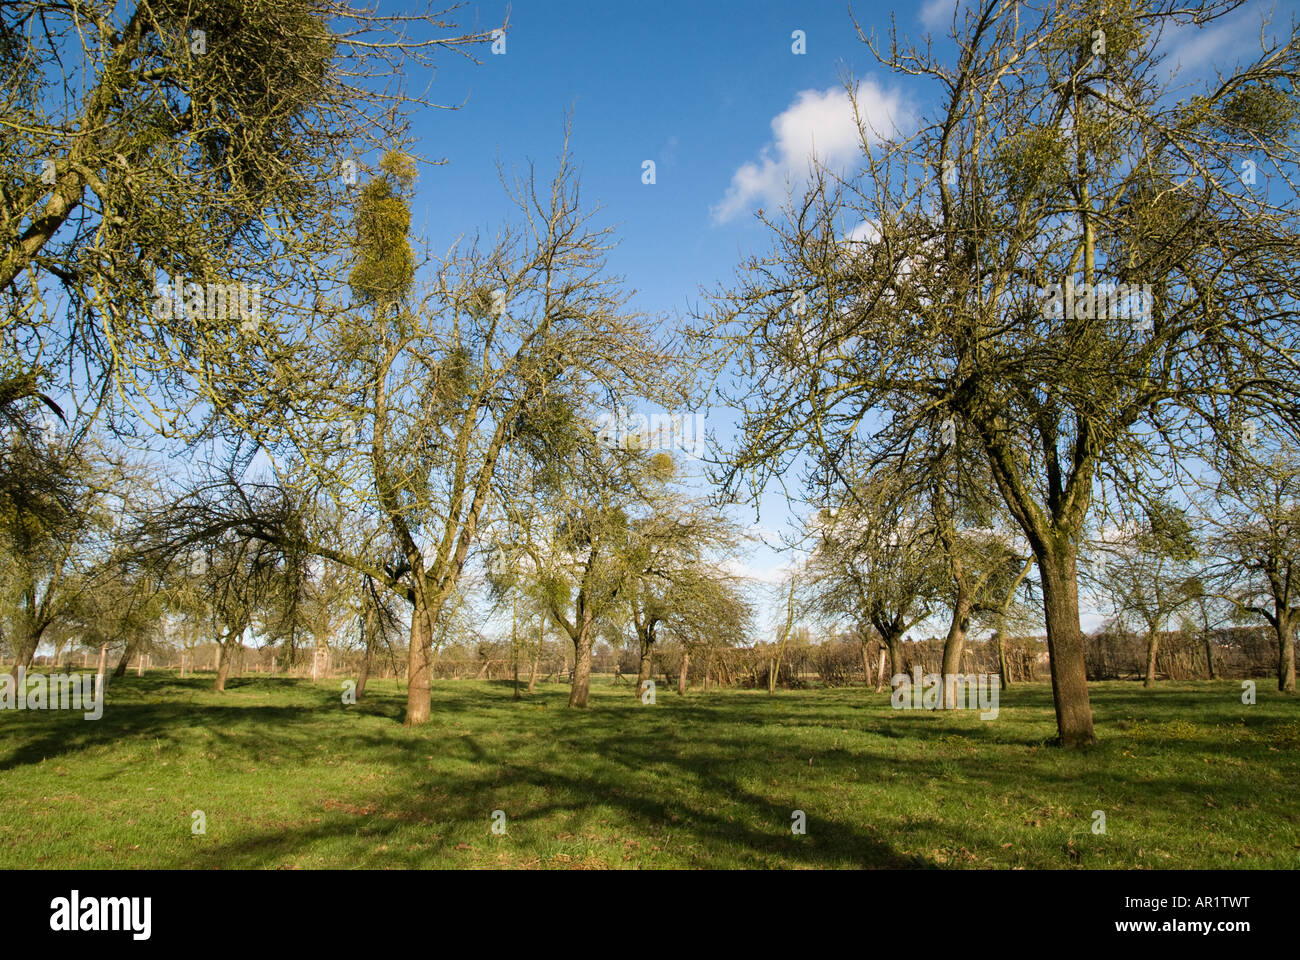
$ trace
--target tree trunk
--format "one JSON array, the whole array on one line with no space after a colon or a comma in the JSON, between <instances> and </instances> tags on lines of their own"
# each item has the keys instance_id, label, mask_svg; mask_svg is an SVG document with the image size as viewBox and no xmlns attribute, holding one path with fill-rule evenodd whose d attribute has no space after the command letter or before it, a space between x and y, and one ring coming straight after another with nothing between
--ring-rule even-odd
<instances>
[{"instance_id":1,"label":"tree trunk","mask_svg":"<svg viewBox=\"0 0 1300 960\"><path fill-rule=\"evenodd\" d=\"M128 643L125 648L121 657L112 674L112 678L116 679L124 677L127 667L129 659L134 649L133 645Z\"/></svg>"},{"instance_id":2,"label":"tree trunk","mask_svg":"<svg viewBox=\"0 0 1300 960\"><path fill-rule=\"evenodd\" d=\"M960 595L955 602L949 630L945 640L942 658L942 709L955 709L957 705L955 701L955 686L949 682L948 678L961 672L961 663L968 631L971 604L968 597Z\"/></svg>"},{"instance_id":3,"label":"tree trunk","mask_svg":"<svg viewBox=\"0 0 1300 960\"><path fill-rule=\"evenodd\" d=\"M1292 613L1279 618L1279 652L1278 685L1279 692L1295 695L1296 674L1295 653L1295 622Z\"/></svg>"},{"instance_id":4,"label":"tree trunk","mask_svg":"<svg viewBox=\"0 0 1300 960\"><path fill-rule=\"evenodd\" d=\"M1203 640L1207 665L1208 676L1210 680L1216 680L1216 675L1212 638L1209 630L1207 629L1204 634Z\"/></svg>"},{"instance_id":5,"label":"tree trunk","mask_svg":"<svg viewBox=\"0 0 1300 960\"><path fill-rule=\"evenodd\" d=\"M1061 746L1074 748L1094 745L1096 741L1087 685L1083 640L1079 620L1076 553L1072 543L1035 557L1041 576L1049 655L1059 742Z\"/></svg>"},{"instance_id":6,"label":"tree trunk","mask_svg":"<svg viewBox=\"0 0 1300 960\"><path fill-rule=\"evenodd\" d=\"M870 686L874 682L874 678L872 674L871 662L868 642L864 639L860 641L860 654L864 671L864 684Z\"/></svg>"},{"instance_id":7,"label":"tree trunk","mask_svg":"<svg viewBox=\"0 0 1300 960\"><path fill-rule=\"evenodd\" d=\"M365 694L369 674L371 669L372 661L372 653L373 649L371 641L368 636L361 671L355 691L356 702L360 703Z\"/></svg>"},{"instance_id":8,"label":"tree trunk","mask_svg":"<svg viewBox=\"0 0 1300 960\"><path fill-rule=\"evenodd\" d=\"M217 673L214 688L216 692L224 692L226 683L230 673L231 666L232 652L227 643L221 643L219 647L219 657Z\"/></svg>"},{"instance_id":9,"label":"tree trunk","mask_svg":"<svg viewBox=\"0 0 1300 960\"><path fill-rule=\"evenodd\" d=\"M678 695L684 695L687 689L689 665L690 659L689 652L683 649L682 660L679 673L678 686Z\"/></svg>"},{"instance_id":10,"label":"tree trunk","mask_svg":"<svg viewBox=\"0 0 1300 960\"><path fill-rule=\"evenodd\" d=\"M516 593L512 607L512 624L511 647L513 674L513 700L521 700L519 667L518 608L518 598Z\"/></svg>"},{"instance_id":11,"label":"tree trunk","mask_svg":"<svg viewBox=\"0 0 1300 960\"><path fill-rule=\"evenodd\" d=\"M645 685L646 681L650 680L652 672L653 644L642 640L637 683L633 694L639 697Z\"/></svg>"},{"instance_id":12,"label":"tree trunk","mask_svg":"<svg viewBox=\"0 0 1300 960\"><path fill-rule=\"evenodd\" d=\"M11 675L17 680L19 667L29 670L39 642L37 638L24 638L15 641L14 646L15 661L11 668Z\"/></svg>"},{"instance_id":13,"label":"tree trunk","mask_svg":"<svg viewBox=\"0 0 1300 960\"><path fill-rule=\"evenodd\" d=\"M404 726L414 726L428 722L431 714L431 641L430 623L428 609L418 599L412 610L408 670L407 706Z\"/></svg>"},{"instance_id":14,"label":"tree trunk","mask_svg":"<svg viewBox=\"0 0 1300 960\"><path fill-rule=\"evenodd\" d=\"M374 607L367 603L361 626L363 632L364 656L361 671L355 691L355 698L358 703L363 699L365 692L369 674L371 670L375 635L377 627L377 615ZM272 657L272 672L274 672L275 661Z\"/></svg>"},{"instance_id":15,"label":"tree trunk","mask_svg":"<svg viewBox=\"0 0 1300 960\"><path fill-rule=\"evenodd\" d=\"M1148 636L1146 667L1143 688L1150 688L1154 686L1156 679L1156 663L1159 640L1158 632L1152 630Z\"/></svg>"},{"instance_id":16,"label":"tree trunk","mask_svg":"<svg viewBox=\"0 0 1300 960\"><path fill-rule=\"evenodd\" d=\"M592 647L591 620L586 620L580 623L577 634L573 639L575 654L575 662L570 696L568 706L572 708L586 708L588 704L590 681Z\"/></svg>"},{"instance_id":17,"label":"tree trunk","mask_svg":"<svg viewBox=\"0 0 1300 960\"><path fill-rule=\"evenodd\" d=\"M902 631L891 631L885 638L889 654L891 683L893 677L905 672L904 668L903 653L901 644L902 636Z\"/></svg>"},{"instance_id":18,"label":"tree trunk","mask_svg":"<svg viewBox=\"0 0 1300 960\"><path fill-rule=\"evenodd\" d=\"M1006 657L1004 632L1000 628L995 634L998 663L999 668L1000 686L1005 689L1011 685L1011 680Z\"/></svg>"}]
</instances>

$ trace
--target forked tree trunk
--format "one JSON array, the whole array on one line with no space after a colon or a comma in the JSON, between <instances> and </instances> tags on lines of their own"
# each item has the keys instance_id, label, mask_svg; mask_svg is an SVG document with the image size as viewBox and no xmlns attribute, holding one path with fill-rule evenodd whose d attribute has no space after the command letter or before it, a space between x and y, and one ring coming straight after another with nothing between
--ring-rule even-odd
<instances>
[{"instance_id":1,"label":"forked tree trunk","mask_svg":"<svg viewBox=\"0 0 1300 960\"><path fill-rule=\"evenodd\" d=\"M1088 692L1083 642L1079 621L1076 554L1072 545L1062 545L1055 551L1043 550L1036 558L1042 581L1043 598L1059 743L1065 747L1084 747L1094 745L1096 741Z\"/></svg>"},{"instance_id":2,"label":"forked tree trunk","mask_svg":"<svg viewBox=\"0 0 1300 960\"><path fill-rule=\"evenodd\" d=\"M15 659L10 671L13 677L17 680L19 667L29 671L39 642L38 638L30 637L22 637L14 642L14 651Z\"/></svg>"},{"instance_id":3,"label":"forked tree trunk","mask_svg":"<svg viewBox=\"0 0 1300 960\"><path fill-rule=\"evenodd\" d=\"M412 610L408 668L407 707L403 725L414 726L428 722L431 714L431 637L427 608L417 600Z\"/></svg>"}]
</instances>

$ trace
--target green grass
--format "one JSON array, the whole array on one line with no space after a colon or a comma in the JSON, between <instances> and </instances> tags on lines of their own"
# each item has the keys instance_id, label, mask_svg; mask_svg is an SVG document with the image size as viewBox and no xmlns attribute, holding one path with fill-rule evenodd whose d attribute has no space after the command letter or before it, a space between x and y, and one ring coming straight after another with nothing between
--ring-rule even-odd
<instances>
[{"instance_id":1,"label":"green grass","mask_svg":"<svg viewBox=\"0 0 1300 960\"><path fill-rule=\"evenodd\" d=\"M1020 685L1002 692L1000 717L986 723L970 712L893 711L887 695L860 688L790 692L708 691L680 697L661 688L657 706L643 706L622 686L597 681L588 711L566 711L567 685L540 685L536 695L514 703L509 683L441 681L433 693L433 722L416 730L399 726L405 696L393 682L375 683L362 706L342 706L339 681L235 678L224 696L210 691L211 679L156 675L115 681L102 720L85 722L78 713L0 711L0 867L134 868L501 867L751 867L1298 868L1300 860L1300 704L1259 682L1259 703L1242 705L1239 682L1162 684L1150 693L1134 683L1096 683L1091 688L1101 744L1093 750L1067 753L1050 745L1054 721L1048 684ZM191 811L206 813L206 836L191 835ZM806 812L807 836L791 835L795 809ZM491 833L492 811L505 811L507 834ZM1106 834L1092 833L1094 809L1106 812Z\"/></svg>"}]
</instances>

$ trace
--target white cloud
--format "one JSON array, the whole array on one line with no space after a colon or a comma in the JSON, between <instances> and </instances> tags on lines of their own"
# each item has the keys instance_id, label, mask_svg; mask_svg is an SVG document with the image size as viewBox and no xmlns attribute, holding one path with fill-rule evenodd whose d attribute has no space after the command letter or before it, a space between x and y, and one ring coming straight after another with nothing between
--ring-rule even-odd
<instances>
[{"instance_id":1,"label":"white cloud","mask_svg":"<svg viewBox=\"0 0 1300 960\"><path fill-rule=\"evenodd\" d=\"M921 5L918 15L921 22L928 29L933 31L947 28L951 25L954 11L960 0L926 0Z\"/></svg>"},{"instance_id":2,"label":"white cloud","mask_svg":"<svg viewBox=\"0 0 1300 960\"><path fill-rule=\"evenodd\" d=\"M1168 57L1161 66L1167 75L1179 73L1180 79L1187 80L1200 76L1212 78L1212 68L1228 69L1237 61L1260 55L1260 36L1263 23L1276 10L1250 5L1205 26L1185 24L1167 30L1161 38L1158 49ZM1284 40L1276 20L1263 31L1275 40Z\"/></svg>"},{"instance_id":3,"label":"white cloud","mask_svg":"<svg viewBox=\"0 0 1300 960\"><path fill-rule=\"evenodd\" d=\"M763 568L736 557L731 557L723 560L719 566L724 573L730 576L766 586L775 586L783 584L794 564L789 561L781 562L769 567Z\"/></svg>"},{"instance_id":4,"label":"white cloud","mask_svg":"<svg viewBox=\"0 0 1300 960\"><path fill-rule=\"evenodd\" d=\"M869 80L859 84L856 94L862 127L860 132L849 93L844 87L800 91L793 103L770 122L775 139L761 149L758 160L744 163L736 170L724 198L710 210L714 223L726 223L759 204L778 206L793 192L808 184L814 159L836 173L844 173L861 154L863 136L870 144L892 134L908 115L898 90L885 91Z\"/></svg>"}]
</instances>

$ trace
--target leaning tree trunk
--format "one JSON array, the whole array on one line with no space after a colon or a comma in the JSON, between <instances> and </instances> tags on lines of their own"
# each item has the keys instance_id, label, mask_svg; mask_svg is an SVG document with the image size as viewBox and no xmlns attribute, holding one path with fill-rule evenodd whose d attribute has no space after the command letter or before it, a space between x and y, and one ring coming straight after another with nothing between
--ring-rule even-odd
<instances>
[{"instance_id":1,"label":"leaning tree trunk","mask_svg":"<svg viewBox=\"0 0 1300 960\"><path fill-rule=\"evenodd\" d=\"M680 695L685 695L687 688L690 657L689 652L683 648L682 660L679 673L677 693Z\"/></svg>"},{"instance_id":2,"label":"leaning tree trunk","mask_svg":"<svg viewBox=\"0 0 1300 960\"><path fill-rule=\"evenodd\" d=\"M1079 614L1076 555L1072 544L1063 544L1052 550L1040 547L1041 555L1036 549L1036 561L1041 575L1049 657L1059 741L1063 747L1082 747L1094 745L1096 741L1088 691L1083 639L1079 623Z\"/></svg>"},{"instance_id":3,"label":"leaning tree trunk","mask_svg":"<svg viewBox=\"0 0 1300 960\"><path fill-rule=\"evenodd\" d=\"M1216 672L1214 662L1214 655L1211 635L1208 629L1204 633L1203 640L1207 666L1208 677L1211 681L1216 679Z\"/></svg>"},{"instance_id":4,"label":"leaning tree trunk","mask_svg":"<svg viewBox=\"0 0 1300 960\"><path fill-rule=\"evenodd\" d=\"M1279 620L1279 647L1278 690L1284 693L1294 695L1296 680L1295 647L1295 620L1292 614L1284 614Z\"/></svg>"},{"instance_id":5,"label":"leaning tree trunk","mask_svg":"<svg viewBox=\"0 0 1300 960\"><path fill-rule=\"evenodd\" d=\"M404 725L413 726L428 722L431 714L431 675L432 669L430 620L428 608L417 599L412 611L409 650L407 704Z\"/></svg>"},{"instance_id":6,"label":"leaning tree trunk","mask_svg":"<svg viewBox=\"0 0 1300 960\"><path fill-rule=\"evenodd\" d=\"M135 648L133 644L128 643L125 648L121 657L112 674L112 678L116 679L124 677L128 664L128 662Z\"/></svg>"}]
</instances>

